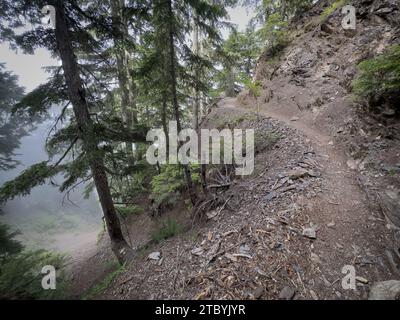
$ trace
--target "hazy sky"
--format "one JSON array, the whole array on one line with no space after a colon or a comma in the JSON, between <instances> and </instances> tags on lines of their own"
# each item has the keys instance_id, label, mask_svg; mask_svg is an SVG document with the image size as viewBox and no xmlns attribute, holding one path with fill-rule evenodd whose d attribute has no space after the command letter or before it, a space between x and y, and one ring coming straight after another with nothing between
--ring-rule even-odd
<instances>
[{"instance_id":1,"label":"hazy sky","mask_svg":"<svg viewBox=\"0 0 400 320\"><path fill-rule=\"evenodd\" d=\"M253 11L249 11L243 7L238 7L236 8L227 10L230 17L230 21L233 23L238 25L239 29L239 31L244 31L249 21L255 13Z\"/></svg>"},{"instance_id":2,"label":"hazy sky","mask_svg":"<svg viewBox=\"0 0 400 320\"><path fill-rule=\"evenodd\" d=\"M45 49L40 49L36 50L34 55L24 55L20 52L17 53L9 49L8 43L0 43L0 63L6 62L5 66L7 71L11 71L15 74L19 76L19 84L26 88L26 92L30 91L40 84L46 81L48 75L41 67L56 64L55 60L52 59L49 52Z\"/></svg>"},{"instance_id":3,"label":"hazy sky","mask_svg":"<svg viewBox=\"0 0 400 320\"><path fill-rule=\"evenodd\" d=\"M56 60L51 58L50 53L45 49L40 49L36 50L34 55L25 55L20 52L17 53L9 49L8 43L0 43L0 63L6 62L6 70L11 71L19 77L19 84L26 88L26 92L29 92L42 83L46 82L48 75L43 69L43 67L57 64ZM252 15L247 13L246 9L242 7L239 7L234 9L227 9L230 16L230 21L238 26L239 30L243 31ZM224 37L227 37L229 31L225 30L223 32Z\"/></svg>"}]
</instances>

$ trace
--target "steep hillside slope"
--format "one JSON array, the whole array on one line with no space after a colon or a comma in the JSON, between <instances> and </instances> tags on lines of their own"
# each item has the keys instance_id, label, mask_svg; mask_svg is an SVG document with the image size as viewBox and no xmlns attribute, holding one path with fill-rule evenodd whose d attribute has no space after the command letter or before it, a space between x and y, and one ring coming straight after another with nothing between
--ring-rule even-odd
<instances>
[{"instance_id":1,"label":"steep hillside slope","mask_svg":"<svg viewBox=\"0 0 400 320\"><path fill-rule=\"evenodd\" d=\"M259 60L256 77L262 84L262 95L256 99L248 92L242 92L237 99L223 99L202 122L203 127L215 127L254 128L261 139L256 139L255 172L249 177L232 180L226 189L216 191L216 195L225 200L218 208L207 214L207 221L182 234L144 249L140 257L115 279L111 285L99 298L149 299L367 299L375 282L400 278L399 267L400 263L398 222L400 181L399 176L400 154L397 120L386 109L374 117L352 99L350 83L356 74L356 63L381 52L389 45L399 43L399 1L354 1L357 14L357 28L355 32L343 30L341 26L342 15L338 9L322 20L325 5L323 1L293 24L292 40L279 56L271 57L267 50ZM356 288L343 287L343 278L352 267L355 272Z\"/></svg>"},{"instance_id":2,"label":"steep hillside slope","mask_svg":"<svg viewBox=\"0 0 400 320\"><path fill-rule=\"evenodd\" d=\"M390 46L400 44L400 5L398 1L388 0L360 0L349 3L356 7L356 30L344 30L341 24L343 17L340 8L328 15L331 1L320 1L310 11L293 23L289 38L290 44L281 52L272 56L267 49L259 60L255 78L261 83L263 90L257 101L246 91L241 93L238 100L243 106L252 106L256 103L264 110L282 120L293 120L291 125L318 137L324 137L332 147L342 153L347 166L357 173L357 179L370 200L375 211L382 211L391 224L400 227L399 199L400 173L400 156L399 151L400 127L398 110L390 109L385 104L377 105L376 101L358 102L352 91L352 82L357 75L357 66L361 61L377 56Z\"/></svg>"}]
</instances>

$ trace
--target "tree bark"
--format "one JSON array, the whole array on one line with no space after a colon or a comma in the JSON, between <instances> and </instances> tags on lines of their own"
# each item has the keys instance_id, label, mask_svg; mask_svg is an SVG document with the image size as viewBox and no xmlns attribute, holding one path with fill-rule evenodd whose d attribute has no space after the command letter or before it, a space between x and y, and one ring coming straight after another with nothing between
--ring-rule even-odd
<instances>
[{"instance_id":1,"label":"tree bark","mask_svg":"<svg viewBox=\"0 0 400 320\"><path fill-rule=\"evenodd\" d=\"M196 84L194 89L193 110L193 128L199 135L199 129L200 105L200 92ZM193 19L193 51L195 55L200 55L201 51L199 41L199 29L197 20L198 16L195 12ZM200 164L200 179L203 191L204 192L208 191L206 187L207 186L206 177L206 164ZM200 81L200 74L197 67L195 67L195 77L196 81ZM198 150L201 150L201 138L199 140ZM199 158L201 158L201 153L199 153Z\"/></svg>"},{"instance_id":2,"label":"tree bark","mask_svg":"<svg viewBox=\"0 0 400 320\"><path fill-rule=\"evenodd\" d=\"M170 80L172 99L172 104L174 109L174 113L177 124L177 129L179 133L182 129L180 121L180 116L179 105L177 97L176 80L175 60L174 33L173 17L174 18L172 7L172 1L168 0L168 7L169 29L169 44L170 66ZM193 186L189 165L183 165L184 175L190 199L193 205L197 202L197 196ZM181 141L178 145L182 145Z\"/></svg>"},{"instance_id":3,"label":"tree bark","mask_svg":"<svg viewBox=\"0 0 400 320\"><path fill-rule=\"evenodd\" d=\"M193 126L194 130L198 131L199 121L200 98L200 93L197 84L195 84L194 92L193 107ZM193 51L195 55L199 55L200 54L199 45L199 30L197 21L198 17L198 15L194 13L193 22ZM196 81L199 81L199 75L198 68L199 67L195 66L195 77Z\"/></svg>"},{"instance_id":4,"label":"tree bark","mask_svg":"<svg viewBox=\"0 0 400 320\"><path fill-rule=\"evenodd\" d=\"M162 103L161 118L163 130L166 138L166 158L169 159L169 144L168 133L167 114L167 95L165 91L163 91L162 96Z\"/></svg>"},{"instance_id":5,"label":"tree bark","mask_svg":"<svg viewBox=\"0 0 400 320\"><path fill-rule=\"evenodd\" d=\"M137 116L135 112L135 103L134 82L130 75L129 60L129 52L126 50L127 40L129 36L127 22L123 14L123 11L125 7L125 0L111 0L112 22L113 37L116 53L117 71L119 87L121 91L121 108L123 121L128 128L132 128L133 124L137 123ZM126 150L128 155L132 160L133 156L133 149L131 143L126 143Z\"/></svg>"},{"instance_id":6,"label":"tree bark","mask_svg":"<svg viewBox=\"0 0 400 320\"><path fill-rule=\"evenodd\" d=\"M111 240L113 252L121 263L125 262L133 257L133 252L126 242L123 236L120 223L113 202L104 165L102 152L98 147L98 141L92 120L90 117L86 93L80 75L79 68L76 57L74 53L67 23L67 18L64 5L62 0L54 0L56 11L56 30L55 30L57 46L62 63L69 98L73 106L73 109L78 127L78 136L82 140L84 150L87 155L93 178L99 198L107 227L107 230Z\"/></svg>"}]
</instances>

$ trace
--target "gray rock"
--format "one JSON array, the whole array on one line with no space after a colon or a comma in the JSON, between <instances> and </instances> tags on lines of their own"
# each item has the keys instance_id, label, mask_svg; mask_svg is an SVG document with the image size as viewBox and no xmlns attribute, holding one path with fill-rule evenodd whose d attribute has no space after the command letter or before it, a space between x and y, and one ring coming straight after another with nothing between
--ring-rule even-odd
<instances>
[{"instance_id":1,"label":"gray rock","mask_svg":"<svg viewBox=\"0 0 400 320\"><path fill-rule=\"evenodd\" d=\"M389 189L382 192L378 192L378 199L383 212L390 222L395 226L399 228L400 228L400 210L399 191L397 190L389 190Z\"/></svg>"},{"instance_id":2,"label":"gray rock","mask_svg":"<svg viewBox=\"0 0 400 320\"><path fill-rule=\"evenodd\" d=\"M315 228L311 227L312 228L304 228L302 232L302 235L308 238L312 239L316 239L316 232Z\"/></svg>"},{"instance_id":3,"label":"gray rock","mask_svg":"<svg viewBox=\"0 0 400 320\"><path fill-rule=\"evenodd\" d=\"M395 112L396 113L394 109L388 108L387 108L382 112L382 116L383 115L387 117L391 117L395 116Z\"/></svg>"},{"instance_id":4,"label":"gray rock","mask_svg":"<svg viewBox=\"0 0 400 320\"><path fill-rule=\"evenodd\" d=\"M274 191L269 192L264 198L264 201L270 201L278 196L278 194Z\"/></svg>"},{"instance_id":5,"label":"gray rock","mask_svg":"<svg viewBox=\"0 0 400 320\"><path fill-rule=\"evenodd\" d=\"M371 288L368 300L400 300L400 281L394 280L389 280L387 281L383 281L374 283Z\"/></svg>"},{"instance_id":6,"label":"gray rock","mask_svg":"<svg viewBox=\"0 0 400 320\"><path fill-rule=\"evenodd\" d=\"M200 247L196 247L198 248L193 248L195 249L191 250L191 254L195 255L196 256L200 256L204 253L204 249Z\"/></svg>"},{"instance_id":7,"label":"gray rock","mask_svg":"<svg viewBox=\"0 0 400 320\"><path fill-rule=\"evenodd\" d=\"M305 177L310 176L310 172L307 170L303 168L297 168L299 169L294 169L289 171L285 173L285 176L293 180L294 180Z\"/></svg>"},{"instance_id":8,"label":"gray rock","mask_svg":"<svg viewBox=\"0 0 400 320\"><path fill-rule=\"evenodd\" d=\"M250 247L246 244L239 247L239 253L242 254L249 254L250 252Z\"/></svg>"},{"instance_id":9,"label":"gray rock","mask_svg":"<svg viewBox=\"0 0 400 320\"><path fill-rule=\"evenodd\" d=\"M353 159L348 159L346 165L347 163L347 165L350 169L355 170L357 169L360 163L360 159L355 160Z\"/></svg>"},{"instance_id":10,"label":"gray rock","mask_svg":"<svg viewBox=\"0 0 400 320\"><path fill-rule=\"evenodd\" d=\"M375 13L378 15L386 15L394 11L394 9L393 8L385 7L384 8L378 9Z\"/></svg>"},{"instance_id":11,"label":"gray rock","mask_svg":"<svg viewBox=\"0 0 400 320\"><path fill-rule=\"evenodd\" d=\"M161 256L161 253L159 252L153 252L149 254L148 257L151 260L160 260Z\"/></svg>"},{"instance_id":12,"label":"gray rock","mask_svg":"<svg viewBox=\"0 0 400 320\"><path fill-rule=\"evenodd\" d=\"M264 292L264 287L260 286L261 287L257 287L252 294L253 295L255 299L260 299L262 296Z\"/></svg>"},{"instance_id":13,"label":"gray rock","mask_svg":"<svg viewBox=\"0 0 400 320\"><path fill-rule=\"evenodd\" d=\"M385 164L381 168L387 172L391 173L395 173L400 172L400 168L397 166L392 166Z\"/></svg>"},{"instance_id":14,"label":"gray rock","mask_svg":"<svg viewBox=\"0 0 400 320\"><path fill-rule=\"evenodd\" d=\"M322 23L324 24L321 24L321 31L322 31L328 34L332 34L333 33L333 29L326 23Z\"/></svg>"},{"instance_id":15,"label":"gray rock","mask_svg":"<svg viewBox=\"0 0 400 320\"><path fill-rule=\"evenodd\" d=\"M289 300L293 299L294 296L296 291L295 290L295 289L289 286L285 286L281 291L279 295L279 299L284 300Z\"/></svg>"}]
</instances>

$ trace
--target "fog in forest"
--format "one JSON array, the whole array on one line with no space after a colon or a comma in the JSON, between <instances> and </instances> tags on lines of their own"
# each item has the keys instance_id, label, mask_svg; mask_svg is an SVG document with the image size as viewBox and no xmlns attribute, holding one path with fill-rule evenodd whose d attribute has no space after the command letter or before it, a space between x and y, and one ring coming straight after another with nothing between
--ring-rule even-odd
<instances>
[{"instance_id":1,"label":"fog in forest","mask_svg":"<svg viewBox=\"0 0 400 320\"><path fill-rule=\"evenodd\" d=\"M35 187L29 195L22 197L18 197L6 203L3 208L3 213L0 217L0 221L10 225L22 233L18 236L28 248L39 248L52 249L68 253L81 249L88 242L96 241L96 235L102 227L101 210L96 193L92 192L87 200L83 197L84 185L79 185L68 194L59 192L57 185L47 184ZM49 159L45 149L46 138L55 120L57 114L57 107L49 112L49 117L40 124L26 136L20 140L20 146L15 152L15 157L20 163L16 168L0 172L0 184L12 179L31 165ZM60 184L63 180L61 175L51 180L56 184Z\"/></svg>"}]
</instances>

